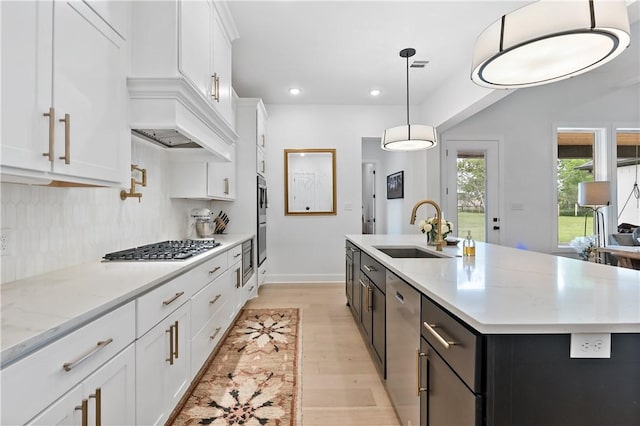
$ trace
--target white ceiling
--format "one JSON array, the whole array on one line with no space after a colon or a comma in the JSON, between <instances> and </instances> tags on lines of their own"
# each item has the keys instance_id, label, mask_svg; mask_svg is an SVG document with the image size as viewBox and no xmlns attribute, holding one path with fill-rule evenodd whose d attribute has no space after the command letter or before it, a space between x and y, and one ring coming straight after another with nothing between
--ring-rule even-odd
<instances>
[{"instance_id":1,"label":"white ceiling","mask_svg":"<svg viewBox=\"0 0 640 426\"><path fill-rule=\"evenodd\" d=\"M477 34L501 16L532 1L483 1L479 0L457 1L253 1L231 0L228 5L240 35L233 43L233 86L240 97L260 97L267 103L377 105L403 105L406 101L406 81L405 60L399 56L399 50L408 47L416 48L417 54L409 60L426 60L430 63L424 69L410 69L410 104L424 104L430 92L442 85L455 70L470 70L473 47ZM294 98L287 91L292 87L299 87L302 93ZM376 88L383 93L377 97L369 96L369 90Z\"/></svg>"}]
</instances>

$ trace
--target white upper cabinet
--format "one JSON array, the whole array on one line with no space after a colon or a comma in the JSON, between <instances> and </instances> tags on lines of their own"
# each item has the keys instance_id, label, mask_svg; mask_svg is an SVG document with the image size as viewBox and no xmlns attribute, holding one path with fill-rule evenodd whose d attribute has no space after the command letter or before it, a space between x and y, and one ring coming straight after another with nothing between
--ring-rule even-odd
<instances>
[{"instance_id":1,"label":"white upper cabinet","mask_svg":"<svg viewBox=\"0 0 640 426\"><path fill-rule=\"evenodd\" d=\"M213 15L213 69L217 85L215 89L217 107L222 115L226 118L229 123L235 123L235 116L232 103L232 48L231 41L222 22L218 9L215 9Z\"/></svg>"},{"instance_id":2,"label":"white upper cabinet","mask_svg":"<svg viewBox=\"0 0 640 426\"><path fill-rule=\"evenodd\" d=\"M130 4L126 2L99 2L91 6L86 2L75 1L61 2L2 2L2 180L44 182L54 180L110 186L118 186L126 180L130 156L130 139L127 120L127 102L126 79L128 63L128 37L130 22Z\"/></svg>"},{"instance_id":3,"label":"white upper cabinet","mask_svg":"<svg viewBox=\"0 0 640 426\"><path fill-rule=\"evenodd\" d=\"M232 86L231 82L232 62L232 53L231 42L217 8L212 1L188 1L180 0L179 5L179 70L203 96L210 100L213 106L233 128L235 119L232 111Z\"/></svg>"},{"instance_id":4,"label":"white upper cabinet","mask_svg":"<svg viewBox=\"0 0 640 426\"><path fill-rule=\"evenodd\" d=\"M208 0L173 0L169 1L141 1L132 3L134 20L132 43L132 72L128 82L132 110L131 129L175 129L186 135L197 144L215 154L227 155L218 149L215 142L220 139L231 146L238 138L235 129L235 113L232 96L232 40L238 37L236 28L225 3ZM166 114L165 118L159 120L160 114Z\"/></svg>"},{"instance_id":5,"label":"white upper cabinet","mask_svg":"<svg viewBox=\"0 0 640 426\"><path fill-rule=\"evenodd\" d=\"M179 1L179 62L178 66L180 71L198 91L202 95L211 101L215 94L215 80L217 76L214 76L212 54L213 49L212 20L214 12L213 2L208 0L201 1Z\"/></svg>"}]
</instances>

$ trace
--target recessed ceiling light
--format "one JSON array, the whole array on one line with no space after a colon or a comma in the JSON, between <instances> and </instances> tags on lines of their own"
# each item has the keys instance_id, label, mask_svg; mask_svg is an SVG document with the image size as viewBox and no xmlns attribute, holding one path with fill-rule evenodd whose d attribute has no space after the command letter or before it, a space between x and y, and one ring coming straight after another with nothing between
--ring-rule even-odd
<instances>
[{"instance_id":1,"label":"recessed ceiling light","mask_svg":"<svg viewBox=\"0 0 640 426\"><path fill-rule=\"evenodd\" d=\"M300 93L300 89L296 88L290 88L289 91L290 94L293 95L298 95Z\"/></svg>"},{"instance_id":2,"label":"recessed ceiling light","mask_svg":"<svg viewBox=\"0 0 640 426\"><path fill-rule=\"evenodd\" d=\"M381 94L381 91L377 89L374 89L369 92L371 96L377 96Z\"/></svg>"}]
</instances>

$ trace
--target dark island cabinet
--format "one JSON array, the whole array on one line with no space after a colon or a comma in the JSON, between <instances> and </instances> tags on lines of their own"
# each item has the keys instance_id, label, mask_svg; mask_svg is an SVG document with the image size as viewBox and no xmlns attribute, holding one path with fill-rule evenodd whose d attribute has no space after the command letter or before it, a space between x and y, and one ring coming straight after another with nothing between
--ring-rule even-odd
<instances>
[{"instance_id":1,"label":"dark island cabinet","mask_svg":"<svg viewBox=\"0 0 640 426\"><path fill-rule=\"evenodd\" d=\"M347 301L355 320L366 343L371 356L382 378L386 378L386 298L385 294L386 280L386 268L366 254L361 252L356 246L347 241L346 264L346 289Z\"/></svg>"},{"instance_id":2,"label":"dark island cabinet","mask_svg":"<svg viewBox=\"0 0 640 426\"><path fill-rule=\"evenodd\" d=\"M348 241L346 241L345 252L346 250L345 263L345 290L347 302L351 309L354 316L360 318L360 310L361 304L359 284L360 268L360 250L354 245Z\"/></svg>"},{"instance_id":3,"label":"dark island cabinet","mask_svg":"<svg viewBox=\"0 0 640 426\"><path fill-rule=\"evenodd\" d=\"M571 334L481 334L427 297L422 295L420 363L419 368L420 386L421 426L640 426L640 334L611 334L611 358L594 359L570 357Z\"/></svg>"}]
</instances>

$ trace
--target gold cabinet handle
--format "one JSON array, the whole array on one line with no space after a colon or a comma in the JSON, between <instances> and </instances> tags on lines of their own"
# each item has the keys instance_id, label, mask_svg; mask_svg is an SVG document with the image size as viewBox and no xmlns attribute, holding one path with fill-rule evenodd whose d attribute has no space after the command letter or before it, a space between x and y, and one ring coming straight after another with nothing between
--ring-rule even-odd
<instances>
[{"instance_id":1,"label":"gold cabinet handle","mask_svg":"<svg viewBox=\"0 0 640 426\"><path fill-rule=\"evenodd\" d=\"M217 327L215 330L214 334L210 336L210 340L214 340L221 330L221 327Z\"/></svg>"},{"instance_id":2,"label":"gold cabinet handle","mask_svg":"<svg viewBox=\"0 0 640 426\"><path fill-rule=\"evenodd\" d=\"M74 360L70 362L62 364L64 371L68 372L72 370L72 369L85 361L109 344L113 342L113 337L103 341L98 341L95 347L93 347L84 353Z\"/></svg>"},{"instance_id":3,"label":"gold cabinet handle","mask_svg":"<svg viewBox=\"0 0 640 426\"><path fill-rule=\"evenodd\" d=\"M53 162L54 158L55 133L55 108L50 107L48 112L43 114L43 116L48 117L49 125L48 151L48 152L42 154L43 156L48 157L49 162Z\"/></svg>"},{"instance_id":4,"label":"gold cabinet handle","mask_svg":"<svg viewBox=\"0 0 640 426\"><path fill-rule=\"evenodd\" d=\"M365 264L364 266L363 264L363 268L368 272L375 272L378 270L373 267Z\"/></svg>"},{"instance_id":5,"label":"gold cabinet handle","mask_svg":"<svg viewBox=\"0 0 640 426\"><path fill-rule=\"evenodd\" d=\"M216 72L212 76L212 82L211 97L218 102L219 102L219 75L218 77Z\"/></svg>"},{"instance_id":6,"label":"gold cabinet handle","mask_svg":"<svg viewBox=\"0 0 640 426\"><path fill-rule=\"evenodd\" d=\"M170 365L173 365L174 357L174 334L173 329L174 331L174 325L171 325L168 330L165 331L170 334L169 335L169 357L165 361L169 362Z\"/></svg>"},{"instance_id":7,"label":"gold cabinet handle","mask_svg":"<svg viewBox=\"0 0 640 426\"><path fill-rule=\"evenodd\" d=\"M217 266L213 269L208 271L209 275L213 274L222 268L219 266Z\"/></svg>"},{"instance_id":8,"label":"gold cabinet handle","mask_svg":"<svg viewBox=\"0 0 640 426\"><path fill-rule=\"evenodd\" d=\"M440 344L447 349L448 349L452 346L457 344L458 343L449 339L447 339L442 335L435 330L440 327L436 324L428 324L427 322L423 322L423 326L437 339Z\"/></svg>"},{"instance_id":9,"label":"gold cabinet handle","mask_svg":"<svg viewBox=\"0 0 640 426\"><path fill-rule=\"evenodd\" d=\"M417 393L416 396L420 396L421 391L422 392L427 391L427 388L424 388L420 386L420 381L421 365L420 358L428 356L424 353L419 351L421 350L417 349L416 350L416 389Z\"/></svg>"},{"instance_id":10,"label":"gold cabinet handle","mask_svg":"<svg viewBox=\"0 0 640 426\"><path fill-rule=\"evenodd\" d=\"M181 292L175 293L175 295L173 297L167 300L163 301L163 305L166 306L170 304L176 300L184 294L184 291L179 291Z\"/></svg>"},{"instance_id":11,"label":"gold cabinet handle","mask_svg":"<svg viewBox=\"0 0 640 426\"><path fill-rule=\"evenodd\" d=\"M77 406L76 405L75 410L81 410L82 412L82 426L88 426L88 402L87 398L82 400L82 404L81 406Z\"/></svg>"},{"instance_id":12,"label":"gold cabinet handle","mask_svg":"<svg viewBox=\"0 0 640 426\"><path fill-rule=\"evenodd\" d=\"M175 346L174 344L175 350L174 355L175 359L178 359L179 357L178 351L179 347L179 322L176 320L174 324L175 330L174 336L175 340Z\"/></svg>"},{"instance_id":13,"label":"gold cabinet handle","mask_svg":"<svg viewBox=\"0 0 640 426\"><path fill-rule=\"evenodd\" d=\"M224 178L223 183L224 181L224 194L227 195L229 194L229 178Z\"/></svg>"},{"instance_id":14,"label":"gold cabinet handle","mask_svg":"<svg viewBox=\"0 0 640 426\"><path fill-rule=\"evenodd\" d=\"M371 295L373 291L373 289L369 284L367 287L367 311L370 312L373 310L373 298Z\"/></svg>"},{"instance_id":15,"label":"gold cabinet handle","mask_svg":"<svg viewBox=\"0 0 640 426\"><path fill-rule=\"evenodd\" d=\"M65 155L58 159L65 160L65 164L70 164L70 126L71 128L70 121L70 114L66 113L63 119L59 119L59 121L65 123Z\"/></svg>"},{"instance_id":16,"label":"gold cabinet handle","mask_svg":"<svg viewBox=\"0 0 640 426\"><path fill-rule=\"evenodd\" d=\"M214 299L210 300L209 303L211 305L215 304L219 299L221 296L221 294L217 294L219 295L216 295Z\"/></svg>"},{"instance_id":17,"label":"gold cabinet handle","mask_svg":"<svg viewBox=\"0 0 640 426\"><path fill-rule=\"evenodd\" d=\"M266 144L266 138L265 134L261 134L261 147L263 147L264 148Z\"/></svg>"},{"instance_id":18,"label":"gold cabinet handle","mask_svg":"<svg viewBox=\"0 0 640 426\"><path fill-rule=\"evenodd\" d=\"M96 388L95 393L89 395L89 398L95 398L96 402L95 409L95 413L96 417L95 424L97 426L101 426L101 388Z\"/></svg>"},{"instance_id":19,"label":"gold cabinet handle","mask_svg":"<svg viewBox=\"0 0 640 426\"><path fill-rule=\"evenodd\" d=\"M265 160L262 160L261 163L262 164L261 168L261 172L264 173L266 169Z\"/></svg>"},{"instance_id":20,"label":"gold cabinet handle","mask_svg":"<svg viewBox=\"0 0 640 426\"><path fill-rule=\"evenodd\" d=\"M236 271L236 288L240 288L241 284L241 281L240 268L237 268Z\"/></svg>"},{"instance_id":21,"label":"gold cabinet handle","mask_svg":"<svg viewBox=\"0 0 640 426\"><path fill-rule=\"evenodd\" d=\"M218 76L216 76L216 101L219 102L220 102L220 77Z\"/></svg>"}]
</instances>

